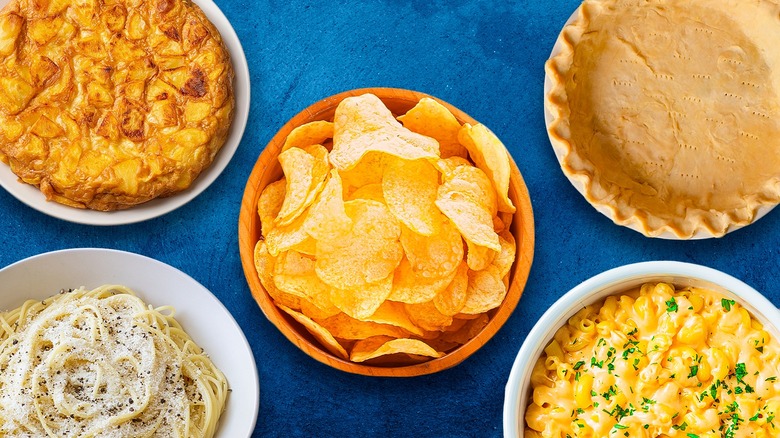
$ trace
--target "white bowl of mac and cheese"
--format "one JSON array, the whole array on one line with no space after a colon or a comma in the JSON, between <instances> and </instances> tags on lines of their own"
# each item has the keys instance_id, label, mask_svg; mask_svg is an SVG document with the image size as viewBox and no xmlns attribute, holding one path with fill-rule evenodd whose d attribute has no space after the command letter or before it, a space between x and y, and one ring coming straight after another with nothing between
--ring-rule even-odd
<instances>
[{"instance_id":1,"label":"white bowl of mac and cheese","mask_svg":"<svg viewBox=\"0 0 780 438\"><path fill-rule=\"evenodd\" d=\"M506 388L503 419L504 437L654 437L661 436L690 438L778 436L780 429L780 311L760 293L738 279L711 268L682 262L660 261L627 265L604 272L582 283L564 295L545 312L526 338L516 358Z\"/></svg>"}]
</instances>

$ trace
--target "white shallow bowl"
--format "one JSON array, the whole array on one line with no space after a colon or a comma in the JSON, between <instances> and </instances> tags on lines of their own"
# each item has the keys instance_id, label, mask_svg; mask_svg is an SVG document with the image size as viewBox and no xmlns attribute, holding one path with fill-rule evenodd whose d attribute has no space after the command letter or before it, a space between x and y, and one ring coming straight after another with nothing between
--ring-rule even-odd
<instances>
[{"instance_id":1,"label":"white shallow bowl","mask_svg":"<svg viewBox=\"0 0 780 438\"><path fill-rule=\"evenodd\" d=\"M191 277L168 265L150 258L132 253L106 249L85 248L56 251L31 257L0 269L0 312L19 307L27 299L42 299L54 295L61 289L84 287L90 289L106 284L121 284L129 287L145 302L154 306L171 305L176 309L175 317L195 342L207 353L218 368L225 374L231 390L215 436L219 438L251 437L257 419L259 404L259 384L254 357L243 332L227 310L215 296Z\"/></svg>"},{"instance_id":2,"label":"white shallow bowl","mask_svg":"<svg viewBox=\"0 0 780 438\"><path fill-rule=\"evenodd\" d=\"M0 163L0 185L14 197L35 210L53 217L76 223L101 226L131 224L155 218L170 212L186 204L208 188L219 176L231 160L241 140L246 126L250 105L250 80L247 62L242 46L234 29L217 5L212 0L191 0L200 7L219 32L230 54L235 75L233 81L235 101L234 117L226 142L215 157L213 162L194 180L192 185L186 190L165 198L158 198L125 210L107 212L69 207L53 201L47 201L38 188L21 182L6 164ZM0 9L8 4L9 0L0 0Z\"/></svg>"},{"instance_id":3,"label":"white shallow bowl","mask_svg":"<svg viewBox=\"0 0 780 438\"><path fill-rule=\"evenodd\" d=\"M550 133L550 124L553 122L554 118L548 106L549 104L548 97L553 85L552 80L545 70L545 78L543 88L543 103L545 124L546 130L554 152L559 163L562 164L565 152L562 148L557 146ZM672 232L667 230L654 238L673 240L698 240L716 237L704 229L699 229L688 239L682 239ZM756 222L774 208L774 205L763 205L758 210L752 222L744 225L731 225L725 234L727 234ZM581 195L586 199L586 190L583 182L566 175L567 178L570 182ZM605 206L591 203L594 208L614 222L615 222L614 212ZM563 47L563 43L560 34L554 45L550 55L550 59L560 54ZM637 232L644 235L639 224L635 220L621 226L624 226ZM581 6L579 6L564 24L564 28L575 21L580 13Z\"/></svg>"},{"instance_id":4,"label":"white shallow bowl","mask_svg":"<svg viewBox=\"0 0 780 438\"><path fill-rule=\"evenodd\" d=\"M524 417L528 401L531 395L530 378L535 363L558 329L572 316L584 307L602 300L608 296L626 291L647 282L666 282L681 286L695 286L709 289L737 302L748 310L756 319L760 321L773 336L777 337L780 326L780 311L767 299L754 289L738 279L715 269L688 263L669 261L655 261L627 265L609 270L587 280L566 293L548 309L534 326L523 343L513 365L505 390L503 421L504 437L509 438L524 436L525 421Z\"/></svg>"}]
</instances>

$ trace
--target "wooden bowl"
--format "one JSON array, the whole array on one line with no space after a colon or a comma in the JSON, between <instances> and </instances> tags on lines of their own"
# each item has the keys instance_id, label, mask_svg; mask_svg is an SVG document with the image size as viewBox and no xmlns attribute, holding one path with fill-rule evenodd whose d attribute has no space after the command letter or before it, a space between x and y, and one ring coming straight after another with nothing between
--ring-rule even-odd
<instances>
[{"instance_id":1,"label":"wooden bowl","mask_svg":"<svg viewBox=\"0 0 780 438\"><path fill-rule=\"evenodd\" d=\"M263 150L253 169L246 185L242 201L238 227L239 246L243 269L252 295L267 318L292 342L307 354L325 364L347 372L371 376L408 377L434 373L457 365L480 348L495 334L511 315L520 298L527 280L532 262L534 247L534 221L529 194L516 164L510 159L511 169L509 195L517 209L510 229L518 245L516 260L510 272L510 286L504 301L499 307L488 312L490 319L482 331L469 341L440 358L417 364L401 366L381 366L350 362L335 356L322 347L306 329L277 307L263 287L256 271L253 258L254 246L261 236L261 225L257 210L258 196L267 185L280 179L283 175L277 157L289 133L297 126L316 120L332 120L337 106L344 98L369 93L378 96L395 115L406 113L423 97L432 97L422 93L408 90L388 88L366 88L348 91L323 99L302 111L285 124ZM477 124L475 120L459 109L437 99L450 110L461 123Z\"/></svg>"}]
</instances>

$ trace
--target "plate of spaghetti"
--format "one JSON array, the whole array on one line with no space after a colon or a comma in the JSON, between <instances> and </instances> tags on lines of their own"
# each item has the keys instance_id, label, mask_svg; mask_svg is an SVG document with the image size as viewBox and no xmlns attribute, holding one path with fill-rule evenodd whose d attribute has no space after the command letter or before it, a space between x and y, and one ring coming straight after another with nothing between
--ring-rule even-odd
<instances>
[{"instance_id":1,"label":"plate of spaghetti","mask_svg":"<svg viewBox=\"0 0 780 438\"><path fill-rule=\"evenodd\" d=\"M62 436L235 437L251 437L257 417L259 402L258 377L251 349L238 324L214 295L189 276L168 265L140 255L114 250L86 248L50 252L25 259L0 270L0 436Z\"/></svg>"}]
</instances>

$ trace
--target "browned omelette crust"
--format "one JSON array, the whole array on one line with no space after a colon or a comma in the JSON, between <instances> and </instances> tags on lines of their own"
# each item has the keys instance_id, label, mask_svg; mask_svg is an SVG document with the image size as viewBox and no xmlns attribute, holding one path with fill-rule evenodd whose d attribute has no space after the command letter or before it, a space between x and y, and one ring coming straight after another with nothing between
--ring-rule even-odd
<instances>
[{"instance_id":1,"label":"browned omelette crust","mask_svg":"<svg viewBox=\"0 0 780 438\"><path fill-rule=\"evenodd\" d=\"M228 52L217 30L190 0L12 0L0 14L0 157L23 182L38 186L48 199L75 207L102 210L118 210L184 190L212 161L226 139L234 112L233 73Z\"/></svg>"}]
</instances>

